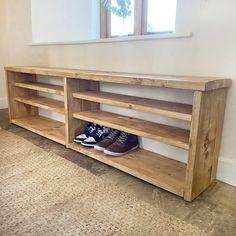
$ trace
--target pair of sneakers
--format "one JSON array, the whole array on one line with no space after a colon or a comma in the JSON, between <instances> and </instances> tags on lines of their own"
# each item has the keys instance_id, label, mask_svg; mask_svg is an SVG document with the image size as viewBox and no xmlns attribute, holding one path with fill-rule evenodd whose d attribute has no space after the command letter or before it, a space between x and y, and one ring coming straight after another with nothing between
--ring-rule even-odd
<instances>
[{"instance_id":1,"label":"pair of sneakers","mask_svg":"<svg viewBox=\"0 0 236 236\"><path fill-rule=\"evenodd\" d=\"M101 141L94 145L94 149L99 151L103 151L106 154L112 156L120 156L126 154L131 151L137 148L138 148L138 137L135 135L130 134L125 132L123 132L113 129L107 137Z\"/></svg>"},{"instance_id":2,"label":"pair of sneakers","mask_svg":"<svg viewBox=\"0 0 236 236\"><path fill-rule=\"evenodd\" d=\"M94 147L94 145L101 141L109 134L110 130L109 128L92 123L88 123L88 124L84 132L81 134L75 137L74 142L82 145L88 147Z\"/></svg>"}]
</instances>

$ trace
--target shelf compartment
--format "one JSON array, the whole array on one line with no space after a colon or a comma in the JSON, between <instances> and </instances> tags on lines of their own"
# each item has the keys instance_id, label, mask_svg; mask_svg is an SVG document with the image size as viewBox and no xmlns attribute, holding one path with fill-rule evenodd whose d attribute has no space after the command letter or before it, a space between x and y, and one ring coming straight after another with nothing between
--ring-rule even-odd
<instances>
[{"instance_id":1,"label":"shelf compartment","mask_svg":"<svg viewBox=\"0 0 236 236\"><path fill-rule=\"evenodd\" d=\"M65 102L63 102L49 98L37 96L30 95L32 96L23 96L15 97L14 99L19 102L37 107L56 112L63 114L65 114L64 103Z\"/></svg>"},{"instance_id":2,"label":"shelf compartment","mask_svg":"<svg viewBox=\"0 0 236 236\"><path fill-rule=\"evenodd\" d=\"M143 149L138 149L131 152L123 156L119 157L110 157L106 155L102 152L96 151L95 149L83 147L83 146L73 143L69 143L69 148L91 157L104 163L123 171L143 180L148 182L154 185L165 189L170 192L174 193L180 196L183 196L186 171L186 164L163 156Z\"/></svg>"},{"instance_id":3,"label":"shelf compartment","mask_svg":"<svg viewBox=\"0 0 236 236\"><path fill-rule=\"evenodd\" d=\"M88 91L86 92L73 93L73 97L76 98L94 102L102 103L110 105L123 107L125 108L132 109L144 112L148 112L173 118L175 118L187 121L191 121L192 115L192 105L164 101L152 99L138 97L118 94L111 93L107 92L93 91Z\"/></svg>"},{"instance_id":4,"label":"shelf compartment","mask_svg":"<svg viewBox=\"0 0 236 236\"><path fill-rule=\"evenodd\" d=\"M37 134L45 137L61 144L65 145L65 124L61 122L53 120L52 119L41 116L30 116L28 117L20 118L11 120L12 123L22 127L31 131Z\"/></svg>"},{"instance_id":5,"label":"shelf compartment","mask_svg":"<svg viewBox=\"0 0 236 236\"><path fill-rule=\"evenodd\" d=\"M51 93L51 94L64 95L64 87L62 86L55 85L43 83L33 82L15 82L14 85L15 86L28 89L44 92Z\"/></svg>"},{"instance_id":6,"label":"shelf compartment","mask_svg":"<svg viewBox=\"0 0 236 236\"><path fill-rule=\"evenodd\" d=\"M97 123L97 124L106 126L140 136L148 138L174 146L188 150L189 148L189 131L184 129L156 123L139 119L133 118L128 117L113 113L99 110L92 110L90 111L86 111L74 113L72 117L85 121Z\"/></svg>"}]
</instances>

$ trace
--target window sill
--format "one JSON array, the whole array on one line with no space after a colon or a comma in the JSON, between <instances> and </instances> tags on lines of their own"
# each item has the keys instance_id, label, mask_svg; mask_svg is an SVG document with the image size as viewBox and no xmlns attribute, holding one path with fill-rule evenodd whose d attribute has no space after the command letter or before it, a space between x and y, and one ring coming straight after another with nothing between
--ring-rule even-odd
<instances>
[{"instance_id":1,"label":"window sill","mask_svg":"<svg viewBox=\"0 0 236 236\"><path fill-rule=\"evenodd\" d=\"M74 41L60 42L49 42L35 43L31 43L28 45L33 46L53 45L67 45L86 44L105 43L119 42L134 41L152 40L169 39L192 38L194 34L191 31L190 33L186 33L178 34L174 33L158 34L147 35L129 36L122 37L110 38L95 39L89 40Z\"/></svg>"}]
</instances>

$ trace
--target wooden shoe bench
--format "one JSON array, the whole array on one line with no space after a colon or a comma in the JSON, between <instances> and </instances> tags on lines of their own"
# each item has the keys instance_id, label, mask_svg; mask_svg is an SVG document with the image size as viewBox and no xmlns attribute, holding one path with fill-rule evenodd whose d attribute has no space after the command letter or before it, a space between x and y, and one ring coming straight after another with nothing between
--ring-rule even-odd
<instances>
[{"instance_id":1,"label":"wooden shoe bench","mask_svg":"<svg viewBox=\"0 0 236 236\"><path fill-rule=\"evenodd\" d=\"M191 201L207 188L215 179L222 132L226 100L227 89L232 83L231 79L185 76L187 77L133 74L123 73L114 73L68 69L33 67L5 67L6 72L9 104L10 122L64 145L69 148L84 154L121 170L182 197L187 201ZM186 164L143 149L139 149L120 157L115 158L109 157L100 152L73 143L74 136L83 130L87 121L95 123L151 139L170 145L184 149L188 151L188 160ZM193 91L193 104L191 105L110 93L100 91L100 82L115 83L126 85L152 86ZM100 110L100 104L106 104L164 116L191 122L189 130L138 119ZM53 120L39 115L39 108L45 109L65 115L65 123ZM53 76L63 81L64 86L52 85L47 82L47 76L44 83L37 82L37 75ZM39 96L38 91L64 96L64 102Z\"/></svg>"}]
</instances>

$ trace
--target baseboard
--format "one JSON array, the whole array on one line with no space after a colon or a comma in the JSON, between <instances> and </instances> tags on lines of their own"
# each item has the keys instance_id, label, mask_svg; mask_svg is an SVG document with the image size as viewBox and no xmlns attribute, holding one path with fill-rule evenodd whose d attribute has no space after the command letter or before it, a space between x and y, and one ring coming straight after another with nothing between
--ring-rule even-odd
<instances>
[{"instance_id":1,"label":"baseboard","mask_svg":"<svg viewBox=\"0 0 236 236\"><path fill-rule=\"evenodd\" d=\"M219 160L217 174L217 179L228 184L233 185L231 186L236 186L236 159L235 161L230 159L224 158L220 158Z\"/></svg>"},{"instance_id":2,"label":"baseboard","mask_svg":"<svg viewBox=\"0 0 236 236\"><path fill-rule=\"evenodd\" d=\"M7 98L0 98L0 109L8 108L8 105Z\"/></svg>"}]
</instances>

